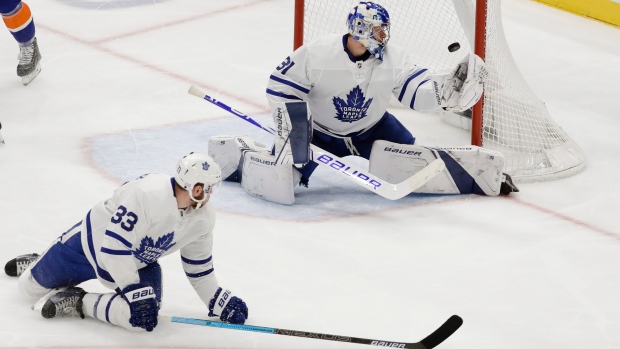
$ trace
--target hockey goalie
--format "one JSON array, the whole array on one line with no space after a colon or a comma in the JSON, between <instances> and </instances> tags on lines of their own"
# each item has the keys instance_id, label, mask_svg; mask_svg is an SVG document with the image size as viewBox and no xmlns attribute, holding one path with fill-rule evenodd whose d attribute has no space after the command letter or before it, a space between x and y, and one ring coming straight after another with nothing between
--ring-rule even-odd
<instances>
[{"instance_id":1,"label":"hockey goalie","mask_svg":"<svg viewBox=\"0 0 620 349\"><path fill-rule=\"evenodd\" d=\"M223 179L230 181L238 181L248 194L281 204L294 204L294 189L297 183L306 186L317 164L310 149L310 143L339 157L356 156L368 159L370 173L391 183L397 183L417 173L439 157L446 164L445 169L415 191L420 193L500 195L518 191L508 174L504 173L505 159L502 153L475 146L432 148L416 144L414 136L386 109L393 95L402 105L419 112L436 112L442 110L464 111L470 108L480 99L487 71L484 62L474 54L466 54L460 63L447 73L436 73L417 65L399 48L388 44L390 36L390 16L383 6L370 2L359 2L347 16L348 33L324 36L300 47L275 68L268 81L266 93L272 112L275 125L275 142L270 148L255 142L248 136L217 136L209 139L209 153L222 167Z\"/></svg>"}]
</instances>

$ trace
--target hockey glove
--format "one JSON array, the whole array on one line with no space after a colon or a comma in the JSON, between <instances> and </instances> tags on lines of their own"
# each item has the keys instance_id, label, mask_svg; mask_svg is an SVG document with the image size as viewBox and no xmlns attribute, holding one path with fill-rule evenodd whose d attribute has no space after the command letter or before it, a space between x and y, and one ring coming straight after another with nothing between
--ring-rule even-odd
<instances>
[{"instance_id":1,"label":"hockey glove","mask_svg":"<svg viewBox=\"0 0 620 349\"><path fill-rule=\"evenodd\" d=\"M439 87L434 90L439 94L438 99L441 103L441 107L448 110L461 111L471 108L480 98L482 94L484 81L488 75L488 71L484 62L481 58L474 54L469 54L449 73L437 80L437 75L434 79Z\"/></svg>"},{"instance_id":2,"label":"hockey glove","mask_svg":"<svg viewBox=\"0 0 620 349\"><path fill-rule=\"evenodd\" d=\"M222 321L228 322L234 324L244 324L248 316L248 308L243 300L235 296L232 296L231 290L224 290L220 287L215 293L214 297L209 301L209 316L219 316Z\"/></svg>"},{"instance_id":3,"label":"hockey glove","mask_svg":"<svg viewBox=\"0 0 620 349\"><path fill-rule=\"evenodd\" d=\"M139 284L133 284L128 286L121 291L122 297L128 302L130 309L130 317L129 321L132 326L142 328L149 332L151 332L157 325L158 306L155 293L152 287L147 285L138 283Z\"/></svg>"}]
</instances>

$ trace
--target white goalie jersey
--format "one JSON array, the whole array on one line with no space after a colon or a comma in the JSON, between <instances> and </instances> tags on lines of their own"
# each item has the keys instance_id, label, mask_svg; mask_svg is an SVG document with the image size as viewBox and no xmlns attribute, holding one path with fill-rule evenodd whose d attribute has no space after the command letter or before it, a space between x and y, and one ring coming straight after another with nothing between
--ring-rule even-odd
<instances>
[{"instance_id":1,"label":"white goalie jersey","mask_svg":"<svg viewBox=\"0 0 620 349\"><path fill-rule=\"evenodd\" d=\"M87 258L103 284L112 289L125 287L139 282L138 270L156 261L160 258L180 250L183 268L190 282L207 306L219 286L213 270L212 251L213 238L212 233L215 223L215 211L210 203L196 210L190 206L183 211L178 209L174 189L174 178L163 174L148 174L124 184L115 191L112 197L95 205L82 222L82 246Z\"/></svg>"},{"instance_id":2,"label":"white goalie jersey","mask_svg":"<svg viewBox=\"0 0 620 349\"><path fill-rule=\"evenodd\" d=\"M432 111L440 109L440 103L437 99L431 80L432 72L422 67L416 66L407 55L396 47L389 46L385 48L383 61L371 56L364 60L357 60L346 50L347 35L334 34L325 36L300 47L275 69L269 79L266 94L272 108L275 102L286 102L302 100L308 102L311 111L315 129L333 136L342 137L361 133L373 126L382 118L393 94L405 106L418 111Z\"/></svg>"}]
</instances>

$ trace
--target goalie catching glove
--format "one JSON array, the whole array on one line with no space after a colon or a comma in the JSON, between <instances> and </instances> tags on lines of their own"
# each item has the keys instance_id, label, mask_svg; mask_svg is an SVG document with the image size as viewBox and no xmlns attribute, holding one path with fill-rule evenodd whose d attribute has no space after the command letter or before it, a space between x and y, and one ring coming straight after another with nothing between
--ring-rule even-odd
<instances>
[{"instance_id":1,"label":"goalie catching glove","mask_svg":"<svg viewBox=\"0 0 620 349\"><path fill-rule=\"evenodd\" d=\"M482 95L483 89L483 83L488 75L488 71L484 62L481 58L470 52L449 74L437 75L433 76L433 80L434 88L437 100L442 108L452 111L463 111L469 109L479 100Z\"/></svg>"},{"instance_id":2,"label":"goalie catching glove","mask_svg":"<svg viewBox=\"0 0 620 349\"><path fill-rule=\"evenodd\" d=\"M246 319L248 318L248 308L244 301L237 297L232 295L231 290L223 290L220 286L209 303L209 317L219 316L220 320L234 324L244 324Z\"/></svg>"}]
</instances>

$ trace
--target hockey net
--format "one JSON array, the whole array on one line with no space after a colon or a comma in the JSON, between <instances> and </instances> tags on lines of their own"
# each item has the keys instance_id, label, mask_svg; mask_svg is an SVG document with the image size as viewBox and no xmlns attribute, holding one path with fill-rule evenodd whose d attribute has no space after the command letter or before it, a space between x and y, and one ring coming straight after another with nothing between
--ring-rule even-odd
<instances>
[{"instance_id":1,"label":"hockey net","mask_svg":"<svg viewBox=\"0 0 620 349\"><path fill-rule=\"evenodd\" d=\"M520 182L544 181L567 177L579 172L585 167L586 159L581 149L552 118L543 102L537 98L524 80L512 56L505 38L501 17L501 0L480 0L478 11L474 0L374 0L387 9L391 18L390 44L405 48L417 64L436 72L449 71L469 52L473 52L476 40L476 53L485 59L490 75L485 83L483 102L474 109L474 116L471 128L473 144L500 151L507 157L506 172ZM351 8L360 2L356 0L296 0L295 37L295 47L327 33L346 33L346 17ZM461 47L457 52L449 52L447 47L457 41ZM475 17L483 20L475 31ZM451 113L445 112L445 117L456 117Z\"/></svg>"}]
</instances>

